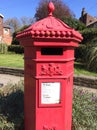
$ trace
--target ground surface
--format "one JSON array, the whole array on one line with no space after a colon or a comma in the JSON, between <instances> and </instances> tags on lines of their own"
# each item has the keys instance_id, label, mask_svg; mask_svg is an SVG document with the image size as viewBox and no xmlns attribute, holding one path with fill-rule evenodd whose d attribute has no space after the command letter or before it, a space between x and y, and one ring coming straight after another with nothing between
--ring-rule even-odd
<instances>
[{"instance_id":1,"label":"ground surface","mask_svg":"<svg viewBox=\"0 0 97 130\"><path fill-rule=\"evenodd\" d=\"M19 81L24 79L24 77L21 77L12 75L4 74L0 74L0 87L2 87L9 83L15 84L19 82ZM84 90L88 90L86 91L92 92L97 94L97 89L88 88L80 86L73 86L76 88L82 88Z\"/></svg>"},{"instance_id":2,"label":"ground surface","mask_svg":"<svg viewBox=\"0 0 97 130\"><path fill-rule=\"evenodd\" d=\"M4 86L9 83L10 83L14 84L20 82L18 81L25 79L22 77L12 75L4 74L0 74L0 87Z\"/></svg>"}]
</instances>

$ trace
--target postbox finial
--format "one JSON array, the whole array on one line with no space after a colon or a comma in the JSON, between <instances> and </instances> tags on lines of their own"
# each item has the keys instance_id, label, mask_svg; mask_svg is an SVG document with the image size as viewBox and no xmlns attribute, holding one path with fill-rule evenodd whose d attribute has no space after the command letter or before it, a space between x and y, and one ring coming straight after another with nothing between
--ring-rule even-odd
<instances>
[{"instance_id":1,"label":"postbox finial","mask_svg":"<svg viewBox=\"0 0 97 130\"><path fill-rule=\"evenodd\" d=\"M49 16L52 16L53 11L55 10L55 6L54 6L53 2L49 2L48 6Z\"/></svg>"}]
</instances>

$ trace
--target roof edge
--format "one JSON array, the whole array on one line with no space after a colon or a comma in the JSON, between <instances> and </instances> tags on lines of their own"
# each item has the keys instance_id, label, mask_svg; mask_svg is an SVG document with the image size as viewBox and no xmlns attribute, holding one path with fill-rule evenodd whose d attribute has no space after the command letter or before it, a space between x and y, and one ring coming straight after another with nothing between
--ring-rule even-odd
<instances>
[{"instance_id":1,"label":"roof edge","mask_svg":"<svg viewBox=\"0 0 97 130\"><path fill-rule=\"evenodd\" d=\"M1 14L0 13L0 17L4 18L5 17Z\"/></svg>"}]
</instances>

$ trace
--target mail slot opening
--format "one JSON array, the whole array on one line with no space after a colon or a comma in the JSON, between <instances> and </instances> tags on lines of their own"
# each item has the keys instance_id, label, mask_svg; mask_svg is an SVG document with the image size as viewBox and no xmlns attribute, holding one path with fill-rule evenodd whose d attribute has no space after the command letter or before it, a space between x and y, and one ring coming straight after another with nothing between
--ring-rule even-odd
<instances>
[{"instance_id":1,"label":"mail slot opening","mask_svg":"<svg viewBox=\"0 0 97 130\"><path fill-rule=\"evenodd\" d=\"M41 55L63 55L63 48L41 48Z\"/></svg>"}]
</instances>

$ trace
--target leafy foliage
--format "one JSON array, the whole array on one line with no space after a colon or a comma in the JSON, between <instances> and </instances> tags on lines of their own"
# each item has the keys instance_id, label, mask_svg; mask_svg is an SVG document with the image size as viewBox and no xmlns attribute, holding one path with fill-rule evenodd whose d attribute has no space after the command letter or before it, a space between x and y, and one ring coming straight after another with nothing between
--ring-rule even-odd
<instances>
[{"instance_id":1,"label":"leafy foliage","mask_svg":"<svg viewBox=\"0 0 97 130\"><path fill-rule=\"evenodd\" d=\"M82 34L83 38L82 44L86 44L87 46L88 44L92 44L93 42L95 42L96 39L97 39L96 37L97 37L97 28L88 28L81 31L80 32ZM95 38L96 38L96 39Z\"/></svg>"},{"instance_id":2,"label":"leafy foliage","mask_svg":"<svg viewBox=\"0 0 97 130\"><path fill-rule=\"evenodd\" d=\"M86 50L86 45L82 44L80 44L78 48L75 48L75 57L76 59L74 60L81 62L85 62Z\"/></svg>"},{"instance_id":3,"label":"leafy foliage","mask_svg":"<svg viewBox=\"0 0 97 130\"><path fill-rule=\"evenodd\" d=\"M75 29L76 30L82 30L86 28L86 26L78 20L74 18L70 17L65 17L61 20L64 22L67 24L69 24L67 25Z\"/></svg>"},{"instance_id":4,"label":"leafy foliage","mask_svg":"<svg viewBox=\"0 0 97 130\"><path fill-rule=\"evenodd\" d=\"M20 44L16 37L17 33L18 32L14 32L13 35L12 41L12 45L19 45Z\"/></svg>"},{"instance_id":5,"label":"leafy foliage","mask_svg":"<svg viewBox=\"0 0 97 130\"><path fill-rule=\"evenodd\" d=\"M25 25L23 26L19 29L13 33L12 45L19 45L20 43L16 37L17 33L22 31L29 27L29 25Z\"/></svg>"},{"instance_id":6,"label":"leafy foliage","mask_svg":"<svg viewBox=\"0 0 97 130\"><path fill-rule=\"evenodd\" d=\"M24 53L24 48L22 46L18 45L11 45L9 46L8 47L8 51L13 52L17 53L15 54L20 54Z\"/></svg>"},{"instance_id":7,"label":"leafy foliage","mask_svg":"<svg viewBox=\"0 0 97 130\"><path fill-rule=\"evenodd\" d=\"M88 91L84 91L81 89L74 89L73 105L73 130L96 130L97 128L97 111L96 113L97 109L97 95L96 95L92 93L86 92Z\"/></svg>"},{"instance_id":8,"label":"leafy foliage","mask_svg":"<svg viewBox=\"0 0 97 130\"><path fill-rule=\"evenodd\" d=\"M10 84L6 84L8 85L6 86L2 89L0 89L1 90L0 93L0 129L5 130L23 130L23 117L24 119L23 114L24 116L23 111L23 105L24 107L23 102L23 83L21 80L19 83L14 85Z\"/></svg>"},{"instance_id":9,"label":"leafy foliage","mask_svg":"<svg viewBox=\"0 0 97 130\"><path fill-rule=\"evenodd\" d=\"M96 44L89 44L91 45L87 46L86 51L86 57L85 55L86 65L87 69L91 71L97 72L97 41Z\"/></svg>"},{"instance_id":10,"label":"leafy foliage","mask_svg":"<svg viewBox=\"0 0 97 130\"><path fill-rule=\"evenodd\" d=\"M85 63L86 67L87 70L97 72L97 64L96 66L97 62L97 28L87 28L89 29L85 29L79 32L81 32L83 36L83 38L84 38L80 47L76 49L75 57L78 59L76 60L80 59Z\"/></svg>"}]
</instances>

